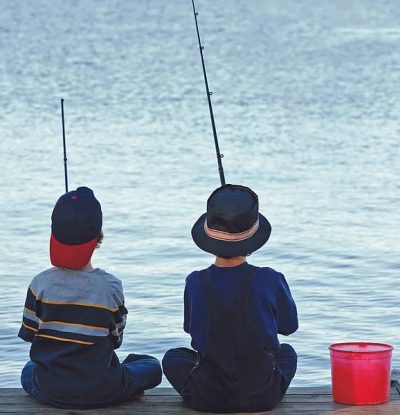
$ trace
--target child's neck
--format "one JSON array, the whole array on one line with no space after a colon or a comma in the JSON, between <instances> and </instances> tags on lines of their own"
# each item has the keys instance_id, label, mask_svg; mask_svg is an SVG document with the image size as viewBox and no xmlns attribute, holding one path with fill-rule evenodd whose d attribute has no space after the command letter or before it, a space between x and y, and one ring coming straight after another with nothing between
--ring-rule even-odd
<instances>
[{"instance_id":1,"label":"child's neck","mask_svg":"<svg viewBox=\"0 0 400 415\"><path fill-rule=\"evenodd\" d=\"M93 267L91 263L91 260L89 260L89 262L85 265L86 266L81 269L85 271L89 271L93 270Z\"/></svg>"},{"instance_id":2,"label":"child's neck","mask_svg":"<svg viewBox=\"0 0 400 415\"><path fill-rule=\"evenodd\" d=\"M225 258L219 257L217 256L215 260L215 265L219 267L234 267L240 265L245 262L246 262L246 258L245 256L241 256L229 258Z\"/></svg>"}]
</instances>

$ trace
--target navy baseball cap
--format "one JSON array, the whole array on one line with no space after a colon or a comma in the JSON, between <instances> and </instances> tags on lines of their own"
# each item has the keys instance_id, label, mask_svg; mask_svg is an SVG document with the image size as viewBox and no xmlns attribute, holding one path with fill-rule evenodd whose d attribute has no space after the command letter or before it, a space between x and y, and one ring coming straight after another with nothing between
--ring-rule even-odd
<instances>
[{"instance_id":1,"label":"navy baseball cap","mask_svg":"<svg viewBox=\"0 0 400 415\"><path fill-rule=\"evenodd\" d=\"M68 192L60 197L54 207L51 218L52 220L50 244L50 257L52 265L63 268L80 269L84 267L89 261L97 244L102 228L102 214L101 207L92 190L86 187L78 187L76 190Z\"/></svg>"}]
</instances>

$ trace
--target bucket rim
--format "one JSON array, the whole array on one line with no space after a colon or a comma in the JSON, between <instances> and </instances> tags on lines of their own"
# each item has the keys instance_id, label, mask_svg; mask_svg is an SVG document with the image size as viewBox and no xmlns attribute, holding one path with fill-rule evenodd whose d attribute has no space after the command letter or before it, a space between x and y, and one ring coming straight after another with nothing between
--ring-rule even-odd
<instances>
[{"instance_id":1,"label":"bucket rim","mask_svg":"<svg viewBox=\"0 0 400 415\"><path fill-rule=\"evenodd\" d=\"M391 345L386 343L372 342L360 342L355 341L351 342L344 342L334 343L329 346L329 350L337 352L348 353L385 353L394 349L395 348ZM349 345L365 346L369 345L376 346L380 346L384 349L380 350L375 350L370 352L363 350L342 350L335 347L342 346L351 346Z\"/></svg>"}]
</instances>

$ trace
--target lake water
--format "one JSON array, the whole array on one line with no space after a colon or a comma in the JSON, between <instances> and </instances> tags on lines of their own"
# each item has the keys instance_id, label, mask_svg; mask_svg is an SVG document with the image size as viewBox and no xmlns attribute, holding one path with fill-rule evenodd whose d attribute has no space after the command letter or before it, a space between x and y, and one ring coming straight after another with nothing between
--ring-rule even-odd
<instances>
[{"instance_id":1,"label":"lake water","mask_svg":"<svg viewBox=\"0 0 400 415\"><path fill-rule=\"evenodd\" d=\"M64 189L60 98L64 98L70 190L82 184L93 188L103 207L105 239L93 262L122 279L130 315L119 357L132 352L153 354L160 359L169 347L189 345L189 337L182 331L184 279L190 271L208 266L214 258L198 249L191 240L190 227L205 210L207 197L219 184L213 140L190 0L136 0L132 2L112 0L20 0L16 2L0 0L0 243L0 314L3 326L0 335L0 386L18 387L20 371L28 357L29 345L17 337L26 290L33 276L49 266L48 249L51 210ZM298 306L300 329L287 339L299 353L299 366L293 385L313 386L330 384L329 344L344 341L383 341L394 345L393 366L400 366L400 260L400 6L397 0L268 0L196 0L217 129L227 182L247 185L259 194L261 211L273 226L270 242L248 259L254 265L269 266L284 272Z\"/></svg>"}]
</instances>

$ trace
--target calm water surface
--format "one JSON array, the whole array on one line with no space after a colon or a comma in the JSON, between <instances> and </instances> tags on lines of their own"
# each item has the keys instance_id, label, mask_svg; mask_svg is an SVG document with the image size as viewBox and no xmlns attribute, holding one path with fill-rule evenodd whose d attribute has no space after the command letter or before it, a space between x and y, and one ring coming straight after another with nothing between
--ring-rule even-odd
<instances>
[{"instance_id":1,"label":"calm water surface","mask_svg":"<svg viewBox=\"0 0 400 415\"><path fill-rule=\"evenodd\" d=\"M64 190L59 99L65 99L70 189L84 184L93 188L103 207L105 240L93 263L122 278L130 314L120 358L133 351L150 353L160 358L169 347L189 344L189 337L182 331L183 289L186 275L211 263L214 258L196 248L189 235L192 224L205 210L206 199L219 182L190 0L82 1L0 0L0 243L0 313L2 324L0 335L0 386L19 386L19 373L28 357L29 346L17 337L26 290L33 276L49 266L48 247L52 206ZM399 260L400 206L400 6L397 0L302 0L294 2L287 0L198 0L199 19L215 115L227 182L248 185L260 195L260 209L274 226L270 242L249 258L253 264L273 267L285 274L299 309L300 329L288 339L299 353L299 365L294 386L330 384L328 344L344 341L378 341L395 345L393 364L400 366Z\"/></svg>"}]
</instances>

